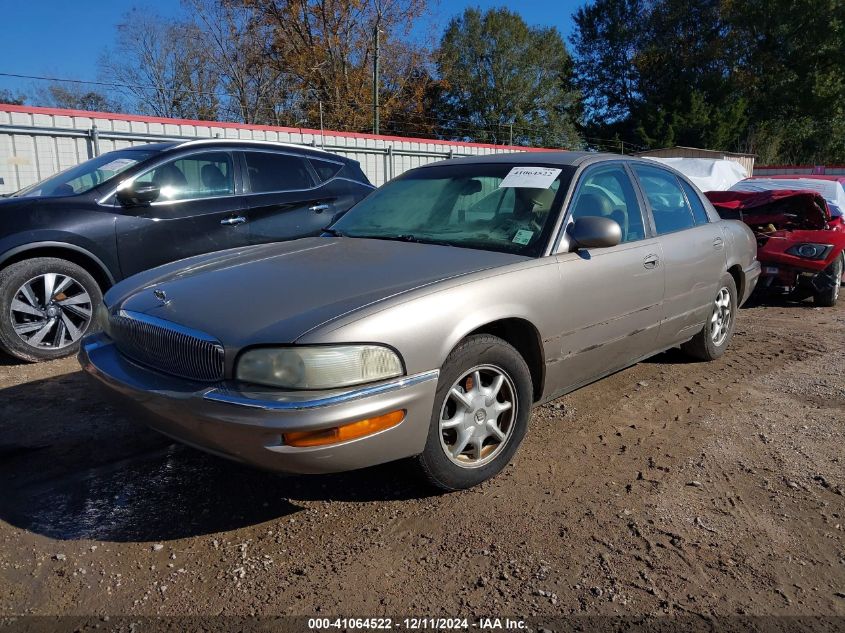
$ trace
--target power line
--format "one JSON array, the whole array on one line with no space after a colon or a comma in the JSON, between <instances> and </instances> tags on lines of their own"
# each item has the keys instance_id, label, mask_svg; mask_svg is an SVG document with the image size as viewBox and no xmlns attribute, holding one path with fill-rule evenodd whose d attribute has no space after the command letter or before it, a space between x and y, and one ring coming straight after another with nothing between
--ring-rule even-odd
<instances>
[{"instance_id":1,"label":"power line","mask_svg":"<svg viewBox=\"0 0 845 633\"><path fill-rule=\"evenodd\" d=\"M517 123L487 123L500 131L487 127L481 127L471 120L446 118L423 113L408 113L411 119L418 118L438 123L443 127L459 134L463 133L469 136L485 135L495 141L503 136L502 130L512 130L519 136L533 133L543 136L549 131L543 124ZM177 93L219 97L223 96L238 100L238 95L223 91L206 91L183 88L159 87L148 85L103 81L86 80L16 73L0 72L0 77L97 86L102 87ZM350 99L342 100L312 98L304 98L304 104L315 102L329 105L348 107L370 107L376 104ZM613 149L621 147L622 140L593 137L579 137L588 144ZM411 126L432 134L438 133L432 127L412 120L401 120L392 119L383 122L397 126ZM624 143L632 148L641 150L645 147L626 141ZM555 135L562 141L561 145L571 145L570 139Z\"/></svg>"}]
</instances>

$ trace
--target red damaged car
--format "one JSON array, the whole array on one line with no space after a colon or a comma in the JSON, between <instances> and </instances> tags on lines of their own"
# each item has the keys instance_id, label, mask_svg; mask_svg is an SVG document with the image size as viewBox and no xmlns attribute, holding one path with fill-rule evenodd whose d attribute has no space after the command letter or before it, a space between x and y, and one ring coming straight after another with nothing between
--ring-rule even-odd
<instances>
[{"instance_id":1,"label":"red damaged car","mask_svg":"<svg viewBox=\"0 0 845 633\"><path fill-rule=\"evenodd\" d=\"M815 304L822 306L834 306L838 300L845 264L845 225L840 208L825 193L797 181L781 181L783 189L757 181L752 186L743 184L751 182L746 179L728 191L712 191L705 194L723 218L743 220L755 233L758 245L758 259L764 268L757 289L785 294L798 301L812 296Z\"/></svg>"}]
</instances>

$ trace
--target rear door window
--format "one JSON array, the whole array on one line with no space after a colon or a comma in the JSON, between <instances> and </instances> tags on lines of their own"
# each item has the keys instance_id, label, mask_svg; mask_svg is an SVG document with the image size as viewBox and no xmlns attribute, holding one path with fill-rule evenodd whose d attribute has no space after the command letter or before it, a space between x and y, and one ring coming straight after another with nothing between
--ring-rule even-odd
<instances>
[{"instance_id":1,"label":"rear door window","mask_svg":"<svg viewBox=\"0 0 845 633\"><path fill-rule=\"evenodd\" d=\"M704 224L710 222L709 217L698 193L685 181L681 179L681 183L692 211L696 225Z\"/></svg>"},{"instance_id":2,"label":"rear door window","mask_svg":"<svg viewBox=\"0 0 845 633\"><path fill-rule=\"evenodd\" d=\"M632 165L651 208L657 234L666 234L694 227L695 224L692 213L678 179L674 174L661 169L639 164Z\"/></svg>"},{"instance_id":3,"label":"rear door window","mask_svg":"<svg viewBox=\"0 0 845 633\"><path fill-rule=\"evenodd\" d=\"M311 158L309 161L314 170L317 174L321 181L325 182L333 178L342 169L343 165L338 163L334 162Z\"/></svg>"},{"instance_id":4,"label":"rear door window","mask_svg":"<svg viewBox=\"0 0 845 633\"><path fill-rule=\"evenodd\" d=\"M251 191L256 193L292 191L307 189L314 187L315 183L309 171L305 158L288 154L254 151L246 151L244 154Z\"/></svg>"}]
</instances>

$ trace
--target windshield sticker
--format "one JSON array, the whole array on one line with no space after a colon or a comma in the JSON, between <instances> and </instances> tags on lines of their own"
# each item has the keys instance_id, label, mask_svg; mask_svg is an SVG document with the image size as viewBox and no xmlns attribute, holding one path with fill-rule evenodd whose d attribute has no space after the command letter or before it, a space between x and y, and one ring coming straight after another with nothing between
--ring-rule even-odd
<instances>
[{"instance_id":1,"label":"windshield sticker","mask_svg":"<svg viewBox=\"0 0 845 633\"><path fill-rule=\"evenodd\" d=\"M522 245L527 245L533 237L534 233L532 230L521 229L516 232L516 234L512 240L512 242Z\"/></svg>"},{"instance_id":2,"label":"windshield sticker","mask_svg":"<svg viewBox=\"0 0 845 633\"><path fill-rule=\"evenodd\" d=\"M98 169L105 171L119 172L124 170L136 163L136 161L132 159L128 158L118 158L102 166Z\"/></svg>"},{"instance_id":3,"label":"windshield sticker","mask_svg":"<svg viewBox=\"0 0 845 633\"><path fill-rule=\"evenodd\" d=\"M554 168L527 166L518 166L512 168L505 178L499 183L499 188L531 188L546 189L550 187L562 170Z\"/></svg>"}]
</instances>

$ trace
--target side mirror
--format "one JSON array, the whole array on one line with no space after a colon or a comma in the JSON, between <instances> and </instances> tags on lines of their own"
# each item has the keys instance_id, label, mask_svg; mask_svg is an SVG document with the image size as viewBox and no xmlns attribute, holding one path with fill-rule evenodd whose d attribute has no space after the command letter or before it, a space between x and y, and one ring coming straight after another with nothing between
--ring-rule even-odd
<instances>
[{"instance_id":1,"label":"side mirror","mask_svg":"<svg viewBox=\"0 0 845 633\"><path fill-rule=\"evenodd\" d=\"M568 228L568 233L571 245L570 250L577 250L583 248L606 248L616 246L621 242L622 234L620 225L612 219L601 216L585 216L576 219Z\"/></svg>"},{"instance_id":2,"label":"side mirror","mask_svg":"<svg viewBox=\"0 0 845 633\"><path fill-rule=\"evenodd\" d=\"M160 188L154 184L142 183L131 183L125 187L118 189L116 196L118 201L124 206L130 207L147 205L157 200L160 195Z\"/></svg>"}]
</instances>

